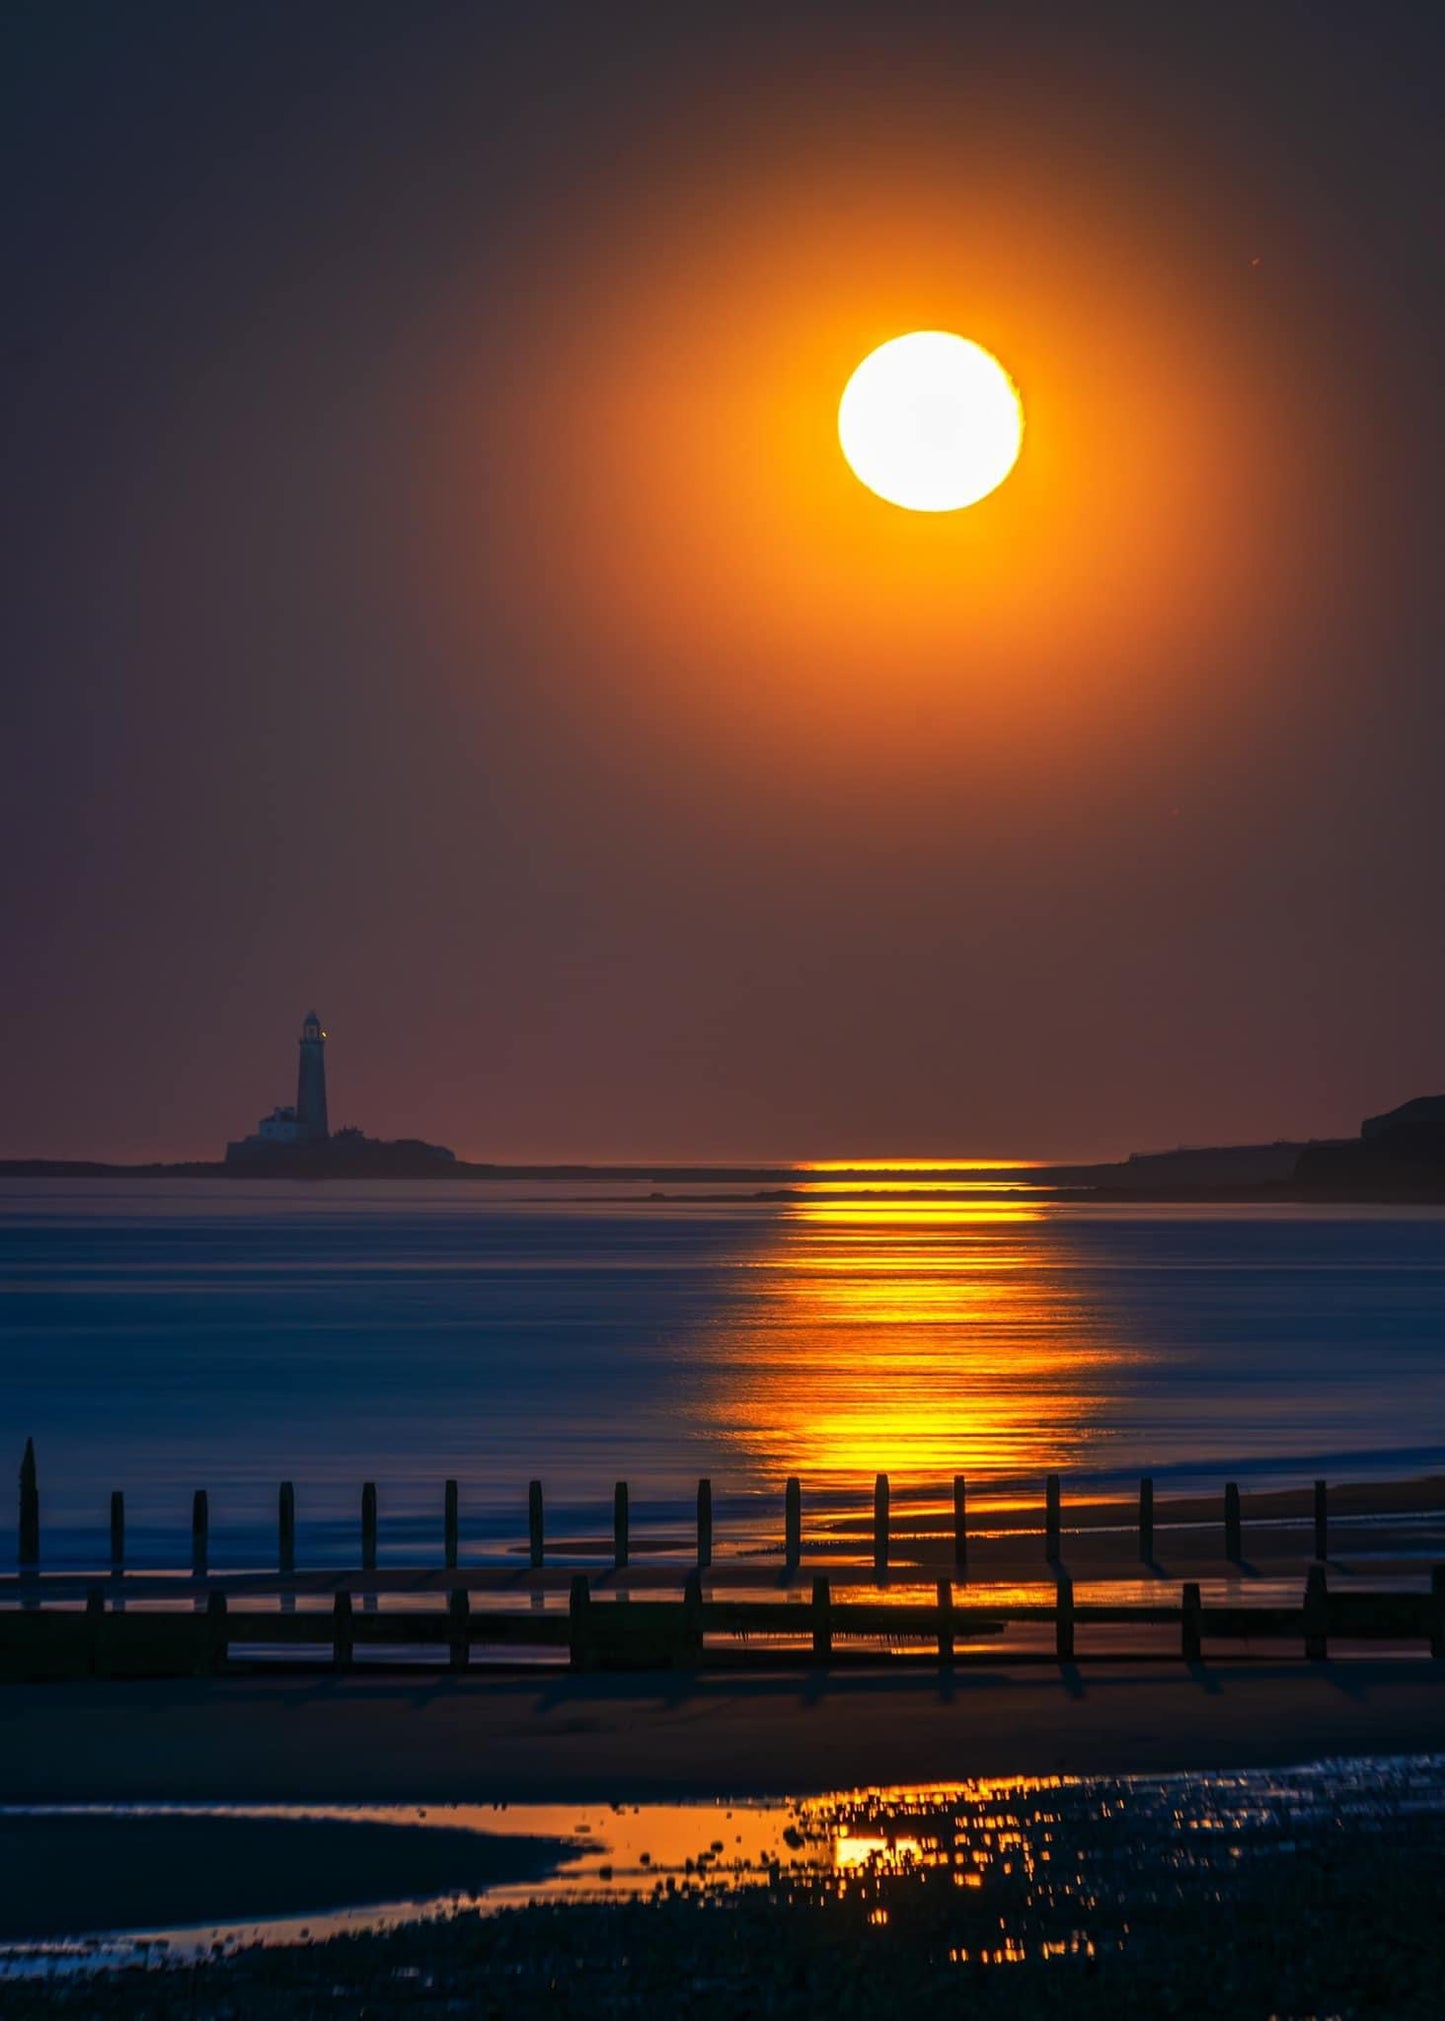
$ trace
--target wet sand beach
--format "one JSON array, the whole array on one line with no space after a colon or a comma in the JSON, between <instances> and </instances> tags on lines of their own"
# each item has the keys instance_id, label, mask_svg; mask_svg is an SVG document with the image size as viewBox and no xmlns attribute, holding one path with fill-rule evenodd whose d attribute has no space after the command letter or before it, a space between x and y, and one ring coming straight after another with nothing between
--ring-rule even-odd
<instances>
[{"instance_id":1,"label":"wet sand beach","mask_svg":"<svg viewBox=\"0 0 1445 2021\"><path fill-rule=\"evenodd\" d=\"M412 2021L419 2015L631 2017L837 2014L859 2020L937 2010L999 2017L1159 2015L1435 2020L1443 1954L1437 1883L1445 1850L1445 1762L1416 1757L1198 1777L987 1779L944 1787L855 1791L767 1807L493 1809L475 1821L482 1831L542 1829L594 1840L592 1895L560 1876L490 1897L497 1914L435 1901L354 1918L299 1917L286 1929L155 1928L140 1948L109 1943L34 1952L0 1985L7 2021L74 2013L96 2021ZM398 1809L390 1822L274 1826L344 1859L381 1835L413 1848L417 1871L461 1873L448 1844L466 1811ZM195 1819L132 1817L126 1827L174 1870L179 1845L223 1877L257 1850L253 1820L224 1815ZM55 1911L76 1913L110 1820L22 1820L70 1844L81 1885L63 1886ZM491 1864L541 1855L545 1848L512 1839L492 1848ZM329 1877L299 1874L293 1858L288 1877L312 1900Z\"/></svg>"},{"instance_id":2,"label":"wet sand beach","mask_svg":"<svg viewBox=\"0 0 1445 2021\"><path fill-rule=\"evenodd\" d=\"M993 1775L1194 1770L1281 1764L1328 1756L1428 1752L1445 1744L1445 1662L1375 1657L1311 1665L1299 1661L1191 1667L1175 1662L976 1669L952 1675L877 1667L848 1672L468 1679L395 1676L9 1686L0 1691L0 1802L191 1801L276 1802L629 1800L790 1793Z\"/></svg>"}]
</instances>

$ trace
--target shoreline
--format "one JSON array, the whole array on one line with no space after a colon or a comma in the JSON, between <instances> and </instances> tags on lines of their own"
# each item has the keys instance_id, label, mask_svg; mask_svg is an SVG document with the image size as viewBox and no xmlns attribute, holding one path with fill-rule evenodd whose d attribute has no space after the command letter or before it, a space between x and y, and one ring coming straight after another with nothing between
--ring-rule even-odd
<instances>
[{"instance_id":1,"label":"shoreline","mask_svg":"<svg viewBox=\"0 0 1445 2021\"><path fill-rule=\"evenodd\" d=\"M861 1495L814 1488L807 1505L806 1547L791 1571L784 1563L781 1508L759 1514L746 1536L719 1525L723 1545L705 1576L706 1590L800 1588L815 1572L880 1592L924 1578L953 1577L965 1596L987 1605L989 1583L1049 1585L1061 1568L1080 1583L1201 1578L1240 1582L1245 1593L1262 1578L1304 1579L1315 1555L1313 1483L1258 1487L1237 1467L1245 1558L1237 1563L1226 1557L1222 1490L1170 1492L1165 1475L1155 1478L1152 1557L1140 1559L1138 1496L1065 1475L1058 1564L1044 1557L1044 1510L1038 1489L985 1478L969 1482L968 1578L956 1569L952 1504L940 1485L895 1478L890 1516L890 1571L880 1580L872 1564L873 1515ZM356 1592L435 1594L463 1587L474 1593L564 1593L580 1568L598 1589L678 1594L693 1564L687 1509L675 1513L675 1535L638 1529L636 1555L624 1570L611 1563L616 1541L603 1525L550 1538L551 1562L540 1570L527 1564L516 1523L469 1539L470 1551L454 1569L440 1566L423 1551L409 1559L392 1558L368 1575L352 1561L310 1562L285 1578L292 1596L329 1597L343 1584ZM1328 1485L1329 1569L1349 1580L1428 1579L1431 1564L1445 1560L1445 1473L1412 1470L1397 1477L1330 1478ZM51 1525L51 1550L42 1569L0 1568L0 1607L24 1600L82 1601L98 1581L112 1599L175 1601L223 1590L235 1598L278 1591L278 1574L260 1564L269 1535L251 1563L215 1561L204 1575L189 1570L183 1552L170 1562L131 1562L118 1584L91 1526ZM54 1552L81 1535L93 1544L91 1560L70 1560Z\"/></svg>"},{"instance_id":2,"label":"shoreline","mask_svg":"<svg viewBox=\"0 0 1445 2021\"><path fill-rule=\"evenodd\" d=\"M629 1202L658 1205L783 1205L810 1198L810 1182L893 1193L904 1185L913 1199L957 1198L950 1182L968 1176L1002 1192L1022 1192L1047 1205L1158 1206L1162 1205L1438 1208L1445 1205L1445 1179L1434 1168L1418 1181L1301 1184L1294 1179L1208 1183L1137 1182L1121 1178L1124 1166L1003 1165L970 1173L950 1169L946 1161L935 1168L879 1167L829 1168L825 1175L798 1166L570 1165L518 1165L455 1163L436 1170L349 1168L344 1164L313 1170L255 1169L213 1161L131 1165L82 1160L0 1159L0 1182L123 1181L133 1183L201 1180L307 1189L334 1183L357 1185L628 1185L653 1189ZM667 1194L654 1189L665 1186L729 1186L729 1192ZM570 1204L594 1204L591 1195Z\"/></svg>"}]
</instances>

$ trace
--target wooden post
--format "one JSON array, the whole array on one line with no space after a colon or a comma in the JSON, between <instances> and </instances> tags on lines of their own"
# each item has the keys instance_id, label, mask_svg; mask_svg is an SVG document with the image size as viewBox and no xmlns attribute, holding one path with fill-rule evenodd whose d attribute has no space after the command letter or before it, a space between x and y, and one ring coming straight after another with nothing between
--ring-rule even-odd
<instances>
[{"instance_id":1,"label":"wooden post","mask_svg":"<svg viewBox=\"0 0 1445 2021\"><path fill-rule=\"evenodd\" d=\"M466 1589L454 1589L450 1594L448 1603L449 1659L451 1671L458 1672L467 1670L470 1658L469 1623L469 1596Z\"/></svg>"},{"instance_id":2,"label":"wooden post","mask_svg":"<svg viewBox=\"0 0 1445 2021\"><path fill-rule=\"evenodd\" d=\"M278 1561L280 1573L289 1577L295 1573L295 1506L294 1485L289 1481L283 1481L280 1486L278 1500Z\"/></svg>"},{"instance_id":3,"label":"wooden post","mask_svg":"<svg viewBox=\"0 0 1445 2021\"><path fill-rule=\"evenodd\" d=\"M1059 1561L1061 1554L1060 1542L1061 1534L1061 1495L1059 1475L1051 1473L1046 1478L1045 1539L1045 1554L1047 1562L1053 1564Z\"/></svg>"},{"instance_id":4,"label":"wooden post","mask_svg":"<svg viewBox=\"0 0 1445 2021\"><path fill-rule=\"evenodd\" d=\"M350 1669L353 1658L353 1614L352 1597L349 1591L341 1590L335 1594L333 1612L333 1662L336 1669L344 1671Z\"/></svg>"},{"instance_id":5,"label":"wooden post","mask_svg":"<svg viewBox=\"0 0 1445 2021\"><path fill-rule=\"evenodd\" d=\"M614 1495L614 1567L619 1570L626 1568L629 1561L629 1491L626 1481L621 1481L616 1484Z\"/></svg>"},{"instance_id":6,"label":"wooden post","mask_svg":"<svg viewBox=\"0 0 1445 2021\"><path fill-rule=\"evenodd\" d=\"M688 1666L700 1665L704 1652L703 1599L702 1573L695 1568L688 1576L684 1588L682 1645L680 1654Z\"/></svg>"},{"instance_id":7,"label":"wooden post","mask_svg":"<svg viewBox=\"0 0 1445 2021\"><path fill-rule=\"evenodd\" d=\"M110 1563L112 1574L119 1576L123 1571L125 1551L125 1509L123 1492L118 1490L112 1492L110 1500Z\"/></svg>"},{"instance_id":8,"label":"wooden post","mask_svg":"<svg viewBox=\"0 0 1445 2021\"><path fill-rule=\"evenodd\" d=\"M1181 1654L1185 1663L1198 1664L1202 1659L1201 1610L1200 1587L1197 1582L1187 1582L1182 1587L1182 1623Z\"/></svg>"},{"instance_id":9,"label":"wooden post","mask_svg":"<svg viewBox=\"0 0 1445 2021\"><path fill-rule=\"evenodd\" d=\"M447 1479L444 1488L444 1559L446 1569L455 1569L458 1563L459 1533L458 1482L454 1479Z\"/></svg>"},{"instance_id":10,"label":"wooden post","mask_svg":"<svg viewBox=\"0 0 1445 2021\"><path fill-rule=\"evenodd\" d=\"M1139 1556L1142 1563L1152 1564L1154 1560L1154 1485L1152 1477L1142 1477L1139 1488Z\"/></svg>"},{"instance_id":11,"label":"wooden post","mask_svg":"<svg viewBox=\"0 0 1445 2021\"><path fill-rule=\"evenodd\" d=\"M830 1581L826 1575L816 1575L812 1581L813 1656L815 1661L826 1662L831 1659L832 1649L831 1603Z\"/></svg>"},{"instance_id":12,"label":"wooden post","mask_svg":"<svg viewBox=\"0 0 1445 2021\"><path fill-rule=\"evenodd\" d=\"M570 1583L569 1602L569 1646L570 1666L575 1671L586 1671L594 1667L590 1633L590 1619L591 1599L589 1583L586 1574L573 1575Z\"/></svg>"},{"instance_id":13,"label":"wooden post","mask_svg":"<svg viewBox=\"0 0 1445 2021\"><path fill-rule=\"evenodd\" d=\"M1328 1561L1328 1507L1327 1482L1321 1479L1314 1482L1314 1558L1322 1564Z\"/></svg>"},{"instance_id":14,"label":"wooden post","mask_svg":"<svg viewBox=\"0 0 1445 2021\"><path fill-rule=\"evenodd\" d=\"M1072 1662L1074 1657L1074 1591L1072 1578L1066 1571L1058 1573L1056 1595L1056 1654L1059 1662Z\"/></svg>"},{"instance_id":15,"label":"wooden post","mask_svg":"<svg viewBox=\"0 0 1445 2021\"><path fill-rule=\"evenodd\" d=\"M105 1675L104 1620L105 1609L103 1589L98 1585L91 1585L87 1591L85 1611L87 1654L87 1670L92 1677Z\"/></svg>"},{"instance_id":16,"label":"wooden post","mask_svg":"<svg viewBox=\"0 0 1445 2021\"><path fill-rule=\"evenodd\" d=\"M376 1569L378 1528L377 1493L375 1483L368 1482L363 1485L361 1522L362 1528L362 1569L370 1571Z\"/></svg>"},{"instance_id":17,"label":"wooden post","mask_svg":"<svg viewBox=\"0 0 1445 2021\"><path fill-rule=\"evenodd\" d=\"M33 1438L27 1438L20 1469L19 1496L18 1562L22 1568L38 1567L40 1554L40 1514L37 1470Z\"/></svg>"},{"instance_id":18,"label":"wooden post","mask_svg":"<svg viewBox=\"0 0 1445 2021\"><path fill-rule=\"evenodd\" d=\"M940 1664L951 1665L954 1659L954 1630L952 1596L952 1583L948 1580L940 1580L937 1587L938 1631L938 1653Z\"/></svg>"},{"instance_id":19,"label":"wooden post","mask_svg":"<svg viewBox=\"0 0 1445 2021\"><path fill-rule=\"evenodd\" d=\"M953 1485L954 1534L954 1563L957 1574L962 1580L967 1578L968 1540L966 1478L962 1475L955 1475Z\"/></svg>"},{"instance_id":20,"label":"wooden post","mask_svg":"<svg viewBox=\"0 0 1445 2021\"><path fill-rule=\"evenodd\" d=\"M529 1541L529 1561L532 1569L542 1569L544 1562L544 1506L542 1483L534 1479L529 1485L528 1507Z\"/></svg>"},{"instance_id":21,"label":"wooden post","mask_svg":"<svg viewBox=\"0 0 1445 2021\"><path fill-rule=\"evenodd\" d=\"M889 1561L889 1531L890 1497L889 1477L884 1472L876 1475L874 1502L874 1574L881 1575L887 1573Z\"/></svg>"},{"instance_id":22,"label":"wooden post","mask_svg":"<svg viewBox=\"0 0 1445 2021\"><path fill-rule=\"evenodd\" d=\"M1433 1658L1445 1658L1445 1565L1438 1564L1432 1567L1431 1578L1432 1620L1430 1638L1430 1653Z\"/></svg>"},{"instance_id":23,"label":"wooden post","mask_svg":"<svg viewBox=\"0 0 1445 2021\"><path fill-rule=\"evenodd\" d=\"M208 1565L208 1496L205 1488L194 1491L193 1500L191 1535L191 1556L193 1575L202 1576L206 1573Z\"/></svg>"},{"instance_id":24,"label":"wooden post","mask_svg":"<svg viewBox=\"0 0 1445 2021\"><path fill-rule=\"evenodd\" d=\"M205 1640L203 1670L205 1675L214 1676L224 1673L228 1656L227 1597L223 1591L215 1591L209 1594L207 1601L204 1632Z\"/></svg>"},{"instance_id":25,"label":"wooden post","mask_svg":"<svg viewBox=\"0 0 1445 2021\"><path fill-rule=\"evenodd\" d=\"M1231 1482L1225 1486L1225 1555L1230 1563L1241 1563L1243 1556L1240 1492L1237 1484Z\"/></svg>"},{"instance_id":26,"label":"wooden post","mask_svg":"<svg viewBox=\"0 0 1445 2021\"><path fill-rule=\"evenodd\" d=\"M785 1495L785 1564L788 1570L797 1569L801 1558L801 1495L800 1482L797 1477L791 1477L787 1481Z\"/></svg>"},{"instance_id":27,"label":"wooden post","mask_svg":"<svg viewBox=\"0 0 1445 2021\"><path fill-rule=\"evenodd\" d=\"M1313 1661L1327 1660L1328 1646L1328 1598L1326 1566L1317 1563L1310 1566L1307 1574L1303 1605L1305 1649L1306 1659Z\"/></svg>"},{"instance_id":28,"label":"wooden post","mask_svg":"<svg viewBox=\"0 0 1445 2021\"><path fill-rule=\"evenodd\" d=\"M697 1492L697 1564L700 1569L710 1569L713 1557L713 1521L711 1480L705 1478L699 1480Z\"/></svg>"}]
</instances>

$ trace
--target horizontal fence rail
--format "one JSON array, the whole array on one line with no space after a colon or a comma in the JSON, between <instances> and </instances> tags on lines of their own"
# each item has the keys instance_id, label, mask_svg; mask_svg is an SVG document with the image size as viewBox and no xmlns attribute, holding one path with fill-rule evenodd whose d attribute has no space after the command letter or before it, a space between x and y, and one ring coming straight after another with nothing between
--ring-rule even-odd
<instances>
[{"instance_id":1,"label":"horizontal fence rail","mask_svg":"<svg viewBox=\"0 0 1445 2021\"><path fill-rule=\"evenodd\" d=\"M294 1605L229 1607L225 1591L211 1591L197 1611L123 1611L96 1582L81 1608L39 1607L0 1610L0 1678L218 1676L248 1647L348 1670L360 1649L429 1652L437 1665L465 1671L475 1650L561 1655L578 1671L754 1666L777 1660L837 1663L843 1642L885 1643L893 1651L948 1665L967 1659L959 1644L989 1641L1024 1623L1053 1628L1053 1650L1044 1660L1078 1661L1077 1631L1097 1627L1158 1627L1172 1632L1152 1655L1174 1651L1186 1662L1200 1662L1210 1639L1294 1644L1308 1660L1325 1660L1332 1639L1424 1643L1435 1657L1445 1656L1445 1566L1437 1566L1427 1591L1332 1592L1322 1568L1311 1572L1298 1605L1202 1603L1197 1583L1184 1584L1178 1602L1078 1601L1067 1575L1059 1580L1053 1602L958 1600L952 1580L939 1582L932 1601L836 1599L826 1575L813 1578L811 1598L709 1598L695 1572L679 1599L598 1598L585 1574L572 1577L566 1610L526 1612L474 1606L467 1588L452 1590L444 1607L359 1610L349 1589L336 1592L329 1611L297 1612Z\"/></svg>"}]
</instances>

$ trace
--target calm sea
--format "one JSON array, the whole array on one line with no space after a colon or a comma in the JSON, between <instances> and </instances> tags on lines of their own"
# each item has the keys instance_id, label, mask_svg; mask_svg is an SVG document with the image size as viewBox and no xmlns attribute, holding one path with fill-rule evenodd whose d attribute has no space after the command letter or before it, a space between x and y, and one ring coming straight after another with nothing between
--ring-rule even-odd
<instances>
[{"instance_id":1,"label":"calm sea","mask_svg":"<svg viewBox=\"0 0 1445 2021\"><path fill-rule=\"evenodd\" d=\"M871 1192L818 1175L796 1199L642 1197L644 1190L450 1184L269 1186L208 1182L0 1182L0 1463L9 1471L30 1434L39 1452L47 1561L94 1564L103 1558L110 1489L126 1491L130 1558L175 1563L185 1555L193 1487L209 1489L214 1564L270 1563L277 1481L295 1480L301 1555L312 1562L354 1560L359 1483L378 1482L385 1558L435 1554L442 1480L460 1480L465 1550L489 1554L524 1533L528 1479L545 1482L550 1536L603 1533L615 1480L632 1482L635 1530L685 1533L697 1476L713 1479L721 1524L774 1519L784 1477L800 1474L810 1507L863 1504L880 1469L906 1491L966 1472L980 1494L1064 1470L1083 1486L1153 1471L1161 1488L1419 1473L1445 1463L1445 1209L1058 1206L964 1173ZM0 1565L14 1563L15 1497L0 1501Z\"/></svg>"}]
</instances>

